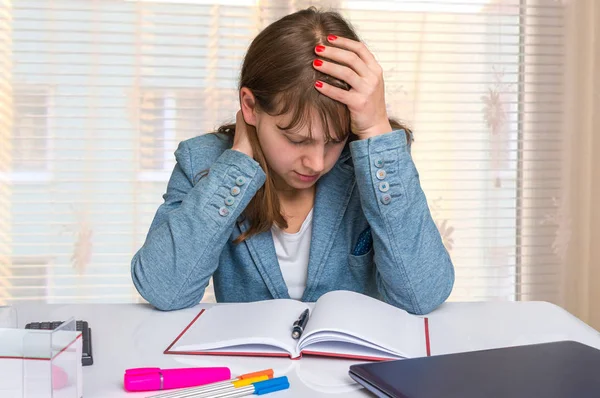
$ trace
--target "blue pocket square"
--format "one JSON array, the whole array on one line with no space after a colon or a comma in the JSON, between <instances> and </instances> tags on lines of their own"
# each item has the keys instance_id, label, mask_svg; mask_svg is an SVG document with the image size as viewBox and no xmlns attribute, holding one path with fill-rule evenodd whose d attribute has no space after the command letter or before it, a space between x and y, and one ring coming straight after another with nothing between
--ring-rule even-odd
<instances>
[{"instance_id":1,"label":"blue pocket square","mask_svg":"<svg viewBox=\"0 0 600 398\"><path fill-rule=\"evenodd\" d=\"M357 242L351 254L357 256L363 255L369 252L372 247L372 239L371 230L368 226L364 231L362 231L358 238Z\"/></svg>"}]
</instances>

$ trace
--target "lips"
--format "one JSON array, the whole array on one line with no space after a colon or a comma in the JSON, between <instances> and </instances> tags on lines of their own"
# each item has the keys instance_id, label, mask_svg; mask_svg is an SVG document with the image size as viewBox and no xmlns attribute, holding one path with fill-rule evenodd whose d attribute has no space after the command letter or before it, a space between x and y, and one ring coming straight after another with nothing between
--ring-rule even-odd
<instances>
[{"instance_id":1,"label":"lips","mask_svg":"<svg viewBox=\"0 0 600 398\"><path fill-rule=\"evenodd\" d=\"M299 180L306 182L312 182L317 180L319 176L319 174L311 175L307 175L296 172L295 172L297 175Z\"/></svg>"}]
</instances>

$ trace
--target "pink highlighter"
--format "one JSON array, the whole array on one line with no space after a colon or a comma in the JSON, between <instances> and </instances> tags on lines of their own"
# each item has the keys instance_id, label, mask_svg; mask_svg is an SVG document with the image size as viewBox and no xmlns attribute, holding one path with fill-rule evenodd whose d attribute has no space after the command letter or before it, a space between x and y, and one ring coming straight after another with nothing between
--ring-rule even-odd
<instances>
[{"instance_id":1,"label":"pink highlighter","mask_svg":"<svg viewBox=\"0 0 600 398\"><path fill-rule=\"evenodd\" d=\"M124 377L124 387L126 391L151 391L200 386L221 381L230 380L231 376L230 369L226 367L202 367L198 368L175 368L171 369L151 368L140 368L126 369Z\"/></svg>"}]
</instances>

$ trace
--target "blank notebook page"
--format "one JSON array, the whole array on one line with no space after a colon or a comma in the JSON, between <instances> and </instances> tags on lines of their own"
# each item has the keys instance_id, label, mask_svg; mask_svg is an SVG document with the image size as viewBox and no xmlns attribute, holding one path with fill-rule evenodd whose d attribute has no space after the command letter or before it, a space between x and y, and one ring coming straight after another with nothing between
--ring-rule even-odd
<instances>
[{"instance_id":1,"label":"blank notebook page","mask_svg":"<svg viewBox=\"0 0 600 398\"><path fill-rule=\"evenodd\" d=\"M302 339L307 339L312 334L319 331L335 331L349 334L379 346L386 347L406 357L426 356L426 348L424 320L405 311L371 297L348 291L333 291L321 296L311 317Z\"/></svg>"},{"instance_id":2,"label":"blank notebook page","mask_svg":"<svg viewBox=\"0 0 600 398\"><path fill-rule=\"evenodd\" d=\"M308 306L301 302L294 300L280 299L282 300L271 300L249 303L240 303L215 306L205 311L171 349L173 351L188 351L213 349L225 346L237 346L246 344L279 346L287 351L294 352L297 341L291 337L292 325Z\"/></svg>"}]
</instances>

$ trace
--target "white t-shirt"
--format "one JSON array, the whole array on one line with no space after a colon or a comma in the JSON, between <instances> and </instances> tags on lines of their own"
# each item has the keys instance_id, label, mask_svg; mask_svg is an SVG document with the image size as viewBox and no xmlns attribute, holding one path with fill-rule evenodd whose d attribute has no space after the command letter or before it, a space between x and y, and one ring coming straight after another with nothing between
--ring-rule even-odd
<instances>
[{"instance_id":1,"label":"white t-shirt","mask_svg":"<svg viewBox=\"0 0 600 398\"><path fill-rule=\"evenodd\" d=\"M276 252L281 271L285 282L288 288L289 295L293 299L300 300L305 290L308 272L308 265L312 232L313 209L310 210L300 229L297 233L288 233L284 232L274 224L271 229Z\"/></svg>"}]
</instances>

